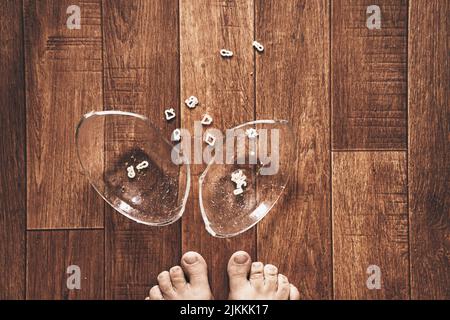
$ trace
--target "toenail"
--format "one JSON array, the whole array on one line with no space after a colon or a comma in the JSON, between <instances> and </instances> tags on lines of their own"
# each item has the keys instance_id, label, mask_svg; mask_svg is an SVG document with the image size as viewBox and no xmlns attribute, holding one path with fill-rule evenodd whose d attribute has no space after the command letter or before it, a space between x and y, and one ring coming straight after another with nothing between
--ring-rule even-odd
<instances>
[{"instance_id":1,"label":"toenail","mask_svg":"<svg viewBox=\"0 0 450 320\"><path fill-rule=\"evenodd\" d=\"M180 270L180 267L178 266L174 266L176 267L172 267L170 270L170 272L173 272L171 273L176 272Z\"/></svg>"},{"instance_id":2,"label":"toenail","mask_svg":"<svg viewBox=\"0 0 450 320\"><path fill-rule=\"evenodd\" d=\"M272 274L276 274L278 271L276 267L272 265L266 265L266 266L268 273Z\"/></svg>"},{"instance_id":3,"label":"toenail","mask_svg":"<svg viewBox=\"0 0 450 320\"><path fill-rule=\"evenodd\" d=\"M192 253L189 253L185 254L185 255L183 259L187 264L193 264L198 261L198 258L196 254Z\"/></svg>"},{"instance_id":4,"label":"toenail","mask_svg":"<svg viewBox=\"0 0 450 320\"><path fill-rule=\"evenodd\" d=\"M234 262L239 263L237 264L242 264L248 261L249 258L248 255L247 255L243 253L241 253L237 254L234 258Z\"/></svg>"},{"instance_id":5,"label":"toenail","mask_svg":"<svg viewBox=\"0 0 450 320\"><path fill-rule=\"evenodd\" d=\"M260 262L255 262L251 265L256 269L257 267L258 269L262 267L264 265Z\"/></svg>"}]
</instances>

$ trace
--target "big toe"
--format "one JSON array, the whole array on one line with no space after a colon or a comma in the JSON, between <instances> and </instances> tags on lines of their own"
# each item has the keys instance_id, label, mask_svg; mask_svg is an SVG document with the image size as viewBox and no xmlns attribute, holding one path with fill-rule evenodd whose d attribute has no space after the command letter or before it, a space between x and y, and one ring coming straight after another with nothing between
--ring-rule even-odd
<instances>
[{"instance_id":1,"label":"big toe","mask_svg":"<svg viewBox=\"0 0 450 320\"><path fill-rule=\"evenodd\" d=\"M248 253L244 251L238 251L233 254L230 259L228 263L228 273L230 285L231 290L238 288L248 283L248 277L251 265L251 259Z\"/></svg>"},{"instance_id":2,"label":"big toe","mask_svg":"<svg viewBox=\"0 0 450 320\"><path fill-rule=\"evenodd\" d=\"M190 284L194 286L209 286L208 283L207 265L203 257L199 254L193 251L189 251L183 255L182 260L181 258L182 265Z\"/></svg>"}]
</instances>

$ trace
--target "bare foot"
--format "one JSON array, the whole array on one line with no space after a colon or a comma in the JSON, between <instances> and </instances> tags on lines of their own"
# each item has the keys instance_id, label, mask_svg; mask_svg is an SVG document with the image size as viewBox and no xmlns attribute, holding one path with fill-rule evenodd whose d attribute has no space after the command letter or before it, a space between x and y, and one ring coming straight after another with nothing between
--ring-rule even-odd
<instances>
[{"instance_id":1,"label":"bare foot","mask_svg":"<svg viewBox=\"0 0 450 320\"><path fill-rule=\"evenodd\" d=\"M288 279L283 275L278 273L278 269L274 265L257 262L252 263L249 254L243 251L238 251L232 255L228 263L228 270L230 289L229 300L299 300L300 296L297 288L289 283Z\"/></svg>"},{"instance_id":2,"label":"bare foot","mask_svg":"<svg viewBox=\"0 0 450 320\"><path fill-rule=\"evenodd\" d=\"M148 300L211 300L213 297L209 286L206 262L200 254L191 251L184 254L181 260L182 267L178 266L173 267L168 271L164 271L157 276L158 284L150 289Z\"/></svg>"}]
</instances>

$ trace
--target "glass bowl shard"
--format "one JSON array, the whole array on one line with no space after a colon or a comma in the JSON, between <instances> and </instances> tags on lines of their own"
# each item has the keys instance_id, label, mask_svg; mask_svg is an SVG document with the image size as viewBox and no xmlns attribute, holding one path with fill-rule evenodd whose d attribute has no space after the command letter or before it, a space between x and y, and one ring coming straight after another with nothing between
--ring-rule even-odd
<instances>
[{"instance_id":1,"label":"glass bowl shard","mask_svg":"<svg viewBox=\"0 0 450 320\"><path fill-rule=\"evenodd\" d=\"M286 187L296 159L295 144L296 140L290 125L286 120L259 120L240 125L226 131L225 137L221 143L219 138L214 147L214 155L207 167L199 179L199 201L203 219L208 232L215 237L231 237L241 234L252 227L265 217L281 196Z\"/></svg>"},{"instance_id":2,"label":"glass bowl shard","mask_svg":"<svg viewBox=\"0 0 450 320\"><path fill-rule=\"evenodd\" d=\"M189 163L178 154L179 159L172 159L172 144L164 138L163 134L144 116L128 112L112 111L98 111L84 115L77 127L76 138L77 152L82 168L90 183L106 202L123 215L139 223L155 226L167 225L174 222L182 216L189 192L190 184Z\"/></svg>"}]
</instances>

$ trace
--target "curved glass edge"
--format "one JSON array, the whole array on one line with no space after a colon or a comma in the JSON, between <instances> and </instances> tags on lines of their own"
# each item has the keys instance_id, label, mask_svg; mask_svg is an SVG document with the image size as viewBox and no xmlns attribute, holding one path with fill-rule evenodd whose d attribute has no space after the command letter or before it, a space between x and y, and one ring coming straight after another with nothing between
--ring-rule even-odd
<instances>
[{"instance_id":1,"label":"curved glass edge","mask_svg":"<svg viewBox=\"0 0 450 320\"><path fill-rule=\"evenodd\" d=\"M181 218L184 213L190 190L190 166L188 160L183 163L186 167L186 191L181 204L179 213L169 220L162 223L152 223L145 221L139 220L117 207L109 200L102 193L92 180L88 170L84 166L79 151L79 139L78 139L80 131L84 123L90 118L94 116L119 115L135 117L140 119L157 131L160 131L150 121L148 118L142 115L130 112L110 110L108 111L92 111L84 114L78 123L76 129L75 137L77 157L83 172L86 176L90 184L106 203L107 203L115 210L126 217L140 224L152 226L164 226L172 224ZM161 139L171 146L172 146L167 140L161 136ZM134 209L133 207L126 203L129 206Z\"/></svg>"},{"instance_id":2,"label":"curved glass edge","mask_svg":"<svg viewBox=\"0 0 450 320\"><path fill-rule=\"evenodd\" d=\"M268 206L265 212L259 216L257 220L244 229L238 232L230 234L221 234L217 233L211 228L211 224L207 216L206 210L203 205L203 198L202 193L203 181L208 171L215 161L215 155L210 161L205 169L199 178L199 204L202 216L205 226L205 228L209 234L217 238L230 238L241 234L247 231L253 227L263 219L271 210L278 202L281 197L285 192L287 184L291 178L291 172L288 173L283 189L275 200L272 205ZM228 130L233 130L241 128L249 125L260 124L280 124L287 125L290 132L293 136L293 129L288 120L256 120L241 124ZM296 145L290 153L291 163L295 163L297 159ZM252 212L253 213L258 210L259 206Z\"/></svg>"}]
</instances>

